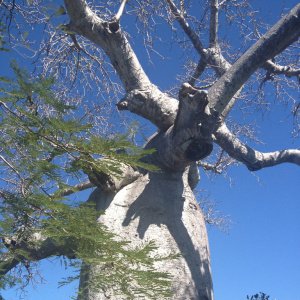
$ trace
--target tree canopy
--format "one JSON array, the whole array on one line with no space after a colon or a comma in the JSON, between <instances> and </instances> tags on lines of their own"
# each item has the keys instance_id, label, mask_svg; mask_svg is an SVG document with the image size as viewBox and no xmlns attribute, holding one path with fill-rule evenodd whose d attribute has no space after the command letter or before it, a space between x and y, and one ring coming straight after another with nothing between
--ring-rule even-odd
<instances>
[{"instance_id":1,"label":"tree canopy","mask_svg":"<svg viewBox=\"0 0 300 300\"><path fill-rule=\"evenodd\" d=\"M99 289L114 288L117 295L156 297L169 297L170 275L153 268L156 262L175 259L179 253L163 256L150 255L159 246L150 241L138 247L130 247L130 241L121 240L103 224L96 221L99 216L96 204L84 199L76 202L72 196L78 192L95 187L106 193L116 193L145 174L164 172L176 173L188 171L188 184L193 190L198 182L198 168L218 174L225 173L231 165L244 164L250 172L284 163L300 164L300 149L294 148L263 152L252 147L256 139L252 124L239 124L229 113L242 115L245 110L254 111L272 108L272 104L266 102L269 95L288 108L295 142L300 136L300 104L298 100L300 76L299 61L300 5L291 6L271 25L266 24L246 0L236 1L92 1L0 1L0 54L11 53L10 69L0 74L0 114L1 148L0 154L1 238L1 284L3 288L16 284L26 285L31 279L35 262L54 256L65 257L68 264L79 268L82 264L102 264L104 272L93 279ZM155 84L155 72L160 72L159 57L164 61L168 55L167 46L176 48L174 56L181 56L177 63L182 69L181 74L169 74L177 79L175 86L164 89ZM147 63L153 60L157 69L149 77ZM209 209L205 215L207 223L218 223L211 217ZM15 269L26 275L20 283ZM155 135L147 138L156 129Z\"/></svg>"}]
</instances>

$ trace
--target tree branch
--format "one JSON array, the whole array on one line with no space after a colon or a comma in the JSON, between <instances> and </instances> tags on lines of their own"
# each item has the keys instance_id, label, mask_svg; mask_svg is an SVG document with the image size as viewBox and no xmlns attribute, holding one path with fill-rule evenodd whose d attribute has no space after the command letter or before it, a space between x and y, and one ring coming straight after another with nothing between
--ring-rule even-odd
<instances>
[{"instance_id":1,"label":"tree branch","mask_svg":"<svg viewBox=\"0 0 300 300\"><path fill-rule=\"evenodd\" d=\"M166 0L169 6L171 11L175 17L178 21L180 25L191 41L197 51L200 55L204 55L204 47L202 43L197 35L192 29L187 21L184 16L176 6L174 2L171 0Z\"/></svg>"},{"instance_id":2,"label":"tree branch","mask_svg":"<svg viewBox=\"0 0 300 300\"><path fill-rule=\"evenodd\" d=\"M60 194L60 196L65 197L63 196L68 196L76 192L85 190L90 188L95 187L95 185L89 181L88 181L81 183L74 186L70 188L63 190Z\"/></svg>"},{"instance_id":3,"label":"tree branch","mask_svg":"<svg viewBox=\"0 0 300 300\"><path fill-rule=\"evenodd\" d=\"M147 89L151 84L150 80L149 80L128 41L121 29L115 26L115 19L110 23L103 20L91 10L86 1L82 0L65 0L66 9L70 18L70 23L68 26L69 30L73 31L83 36L102 48L110 59L120 78L124 85L127 92L128 92L134 89Z\"/></svg>"},{"instance_id":4,"label":"tree branch","mask_svg":"<svg viewBox=\"0 0 300 300\"><path fill-rule=\"evenodd\" d=\"M5 237L2 238L4 245L8 248L8 252L1 254L0 259L0 275L4 275L19 264L21 262L27 260L33 261L37 261L54 256L59 256L63 255L69 258L74 258L75 254L74 249L71 249L69 244L67 240L62 241L59 243L50 238L43 237L40 233L33 233L28 239L19 241L15 238L11 238Z\"/></svg>"},{"instance_id":5,"label":"tree branch","mask_svg":"<svg viewBox=\"0 0 300 300\"><path fill-rule=\"evenodd\" d=\"M118 109L127 109L151 121L164 131L174 124L178 108L177 100L159 91L157 87L153 86L146 75L121 29L114 31L109 27L109 23L105 22L92 12L84 0L65 1L71 20L70 27L80 34L86 37L104 49L111 60L126 88L128 95L118 103ZM208 91L208 101L209 111L205 113L205 109L201 112L206 118L201 127L210 128L212 134L218 128L219 116L224 118L235 101L234 96L249 78L254 71L283 50L297 39L300 33L299 19L300 3L275 25L232 66L224 59L217 47L204 49L202 43L186 21L185 17L177 8L172 0L167 0L171 10L201 56L220 75L224 74ZM182 136L181 145L178 137L178 157L173 156L170 160L168 166L173 167L183 156L185 160L183 165L189 161L185 155L190 144L202 136L202 132L188 123L189 127ZM163 153L170 153L174 146L174 132L171 128L168 132L162 133L155 140L167 140L161 144L162 161L165 157ZM264 157L263 161L264 165L271 161L270 157L276 157L276 163L283 162L286 157L291 157L289 152L283 152L279 156L277 152ZM258 168L255 164L245 160L246 165L252 168ZM229 148L223 148L233 157L237 156ZM208 147L204 147L207 154L212 150ZM204 139L205 145L210 147L210 142ZM207 131L204 136L210 136Z\"/></svg>"},{"instance_id":6,"label":"tree branch","mask_svg":"<svg viewBox=\"0 0 300 300\"><path fill-rule=\"evenodd\" d=\"M222 173L222 169L221 171L216 164L211 164L206 162L200 161L199 162L198 160L197 165L203 168L204 170L208 171L212 171L217 174L221 174Z\"/></svg>"},{"instance_id":7,"label":"tree branch","mask_svg":"<svg viewBox=\"0 0 300 300\"><path fill-rule=\"evenodd\" d=\"M198 64L193 74L188 82L191 86L194 86L196 82L196 81L201 75L204 71L207 65L206 61L201 56L201 59L200 59Z\"/></svg>"},{"instance_id":8,"label":"tree branch","mask_svg":"<svg viewBox=\"0 0 300 300\"><path fill-rule=\"evenodd\" d=\"M299 77L300 75L300 68L297 69L290 66L283 66L276 64L270 60L268 60L263 66L266 70L273 74L282 74L288 77L292 77L294 76Z\"/></svg>"},{"instance_id":9,"label":"tree branch","mask_svg":"<svg viewBox=\"0 0 300 300\"><path fill-rule=\"evenodd\" d=\"M205 49L201 41L196 33L192 29L183 14L180 13L180 12L172 0L166 0L168 3L171 11L176 18L183 30L186 34L192 43L197 52L199 53L202 59L214 69L218 76L223 75L227 69L229 69L230 65L221 53L220 49L216 46L217 47L212 47ZM213 27L213 29L217 35L217 23ZM218 16L212 16L212 18L217 17ZM215 1L217 0L212 0Z\"/></svg>"},{"instance_id":10,"label":"tree branch","mask_svg":"<svg viewBox=\"0 0 300 300\"><path fill-rule=\"evenodd\" d=\"M5 253L0 256L0 276L2 276L9 272L11 270L19 264L19 260L14 257L14 256L9 253Z\"/></svg>"},{"instance_id":11,"label":"tree branch","mask_svg":"<svg viewBox=\"0 0 300 300\"><path fill-rule=\"evenodd\" d=\"M203 168L204 170L211 171L214 173L218 174L222 174L228 167L237 162L236 161L236 160L227 154L226 151L221 148L221 150L216 161L214 163L210 163L203 161L199 161L198 160L197 165Z\"/></svg>"},{"instance_id":12,"label":"tree branch","mask_svg":"<svg viewBox=\"0 0 300 300\"><path fill-rule=\"evenodd\" d=\"M74 247L74 243L69 242L68 239L63 239L59 240L45 237L40 232L32 234L25 238L20 239L16 237L2 237L3 243L9 251L0 255L0 275L4 275L23 261L38 261L53 256L65 256L69 258L74 258L76 249L72 249L72 244ZM115 192L119 190L124 186L134 181L141 174L128 165L121 165L122 175L116 177L105 174L89 174L89 176L93 178L93 183L88 181L77 185L60 193L60 196L67 196L77 191L81 191L97 185L99 187L104 191Z\"/></svg>"},{"instance_id":13,"label":"tree branch","mask_svg":"<svg viewBox=\"0 0 300 300\"><path fill-rule=\"evenodd\" d=\"M163 93L155 86L149 80L128 41L125 35L119 27L116 31L109 24L113 24L114 20L110 23L104 21L92 11L84 0L65 0L67 11L70 17L69 29L83 36L102 48L110 59L119 76L125 87L127 93L125 97L119 102L117 106L119 110L128 110L141 116L151 121L159 128L165 130L174 122L175 118L174 109L177 105L177 100Z\"/></svg>"},{"instance_id":14,"label":"tree branch","mask_svg":"<svg viewBox=\"0 0 300 300\"><path fill-rule=\"evenodd\" d=\"M218 36L217 38L218 30L218 11L219 9L218 4L218 0L211 0L210 7L210 27L209 46L212 48L216 47L218 42Z\"/></svg>"},{"instance_id":15,"label":"tree branch","mask_svg":"<svg viewBox=\"0 0 300 300\"><path fill-rule=\"evenodd\" d=\"M125 7L126 4L128 0L123 0L117 13L114 18L116 22L119 22L122 15L124 11Z\"/></svg>"},{"instance_id":16,"label":"tree branch","mask_svg":"<svg viewBox=\"0 0 300 300\"><path fill-rule=\"evenodd\" d=\"M152 87L146 90L135 89L128 93L127 93L125 97L118 102L117 106L119 110L128 110L141 116L152 122L154 124L161 130L166 130L174 123L178 106L178 100L172 97L167 94L160 91L156 86L152 86Z\"/></svg>"},{"instance_id":17,"label":"tree branch","mask_svg":"<svg viewBox=\"0 0 300 300\"><path fill-rule=\"evenodd\" d=\"M250 171L256 171L266 167L271 167L283 163L292 163L300 166L300 149L291 149L265 153L255 150L243 143L234 135L230 131L224 123L215 133L216 141L217 145L218 144L232 157L246 165Z\"/></svg>"},{"instance_id":18,"label":"tree branch","mask_svg":"<svg viewBox=\"0 0 300 300\"><path fill-rule=\"evenodd\" d=\"M254 72L268 60L274 57L299 38L300 34L300 4L297 4L287 15L282 18L263 36L234 63L230 69L208 90L209 98L209 107L219 113L224 119L229 111L228 106L231 108L235 102L234 96Z\"/></svg>"}]
</instances>

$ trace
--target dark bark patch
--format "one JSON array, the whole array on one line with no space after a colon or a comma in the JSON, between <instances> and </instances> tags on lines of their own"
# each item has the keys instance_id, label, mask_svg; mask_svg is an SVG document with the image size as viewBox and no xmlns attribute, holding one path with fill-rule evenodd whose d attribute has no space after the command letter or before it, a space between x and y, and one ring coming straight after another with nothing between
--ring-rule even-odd
<instances>
[{"instance_id":1,"label":"dark bark patch","mask_svg":"<svg viewBox=\"0 0 300 300\"><path fill-rule=\"evenodd\" d=\"M208 156L212 152L213 148L213 144L211 143L204 142L203 140L195 140L193 141L192 141L185 152L185 155L188 160L193 161L197 161L203 159Z\"/></svg>"}]
</instances>

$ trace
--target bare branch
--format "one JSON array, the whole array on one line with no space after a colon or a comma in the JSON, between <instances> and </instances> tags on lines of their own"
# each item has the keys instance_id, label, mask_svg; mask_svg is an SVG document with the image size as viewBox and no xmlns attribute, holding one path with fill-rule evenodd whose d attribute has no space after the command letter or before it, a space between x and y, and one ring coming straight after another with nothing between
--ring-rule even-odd
<instances>
[{"instance_id":1,"label":"bare branch","mask_svg":"<svg viewBox=\"0 0 300 300\"><path fill-rule=\"evenodd\" d=\"M207 171L211 171L217 174L221 174L222 173L222 169L221 171L216 164L212 164L205 162L199 161L198 163L197 161L197 165L201 167L205 170Z\"/></svg>"},{"instance_id":2,"label":"bare branch","mask_svg":"<svg viewBox=\"0 0 300 300\"><path fill-rule=\"evenodd\" d=\"M300 75L300 68L294 68L290 66L283 66L276 64L270 60L268 60L263 66L266 70L273 74L282 74L288 77L292 77L294 76L299 77Z\"/></svg>"},{"instance_id":3,"label":"bare branch","mask_svg":"<svg viewBox=\"0 0 300 300\"><path fill-rule=\"evenodd\" d=\"M95 185L89 181L88 181L81 183L74 186L70 188L63 190L60 194L60 196L65 197L63 196L68 196L79 191L82 191L90 188L95 187Z\"/></svg>"},{"instance_id":4,"label":"bare branch","mask_svg":"<svg viewBox=\"0 0 300 300\"><path fill-rule=\"evenodd\" d=\"M218 8L219 10L218 4L218 0L211 0L210 11L210 29L209 34L210 32L209 40L209 44L211 48L213 48L217 46L218 40L217 33L218 35Z\"/></svg>"},{"instance_id":5,"label":"bare branch","mask_svg":"<svg viewBox=\"0 0 300 300\"><path fill-rule=\"evenodd\" d=\"M128 0L123 0L117 13L114 18L115 21L118 22L119 22L122 15L124 11L125 7L126 4Z\"/></svg>"},{"instance_id":6,"label":"bare branch","mask_svg":"<svg viewBox=\"0 0 300 300\"><path fill-rule=\"evenodd\" d=\"M110 59L113 65L125 87L128 92L134 89L147 89L151 84L140 63L123 32L120 28L115 28L115 26L110 26L110 23L103 20L95 13L91 10L86 1L82 0L65 0L66 9L70 18L70 23L68 26L69 30L73 31L83 36L102 48Z\"/></svg>"},{"instance_id":7,"label":"bare branch","mask_svg":"<svg viewBox=\"0 0 300 300\"><path fill-rule=\"evenodd\" d=\"M228 0L224 0L219 3L219 7L223 6Z\"/></svg>"},{"instance_id":8,"label":"bare branch","mask_svg":"<svg viewBox=\"0 0 300 300\"><path fill-rule=\"evenodd\" d=\"M180 25L191 41L197 51L200 55L204 55L204 47L202 43L197 35L192 29L187 21L184 16L176 6L174 2L171 0L165 0L168 2L170 9L175 17L178 21Z\"/></svg>"},{"instance_id":9,"label":"bare branch","mask_svg":"<svg viewBox=\"0 0 300 300\"><path fill-rule=\"evenodd\" d=\"M93 172L95 171L91 169L89 170L85 170L83 171L87 174L92 185L95 186L99 187L102 191L111 192L115 192L119 191L122 187L127 185L131 183L137 179L140 175L140 173L132 168L132 167L122 163L120 163L119 168L119 172L121 173L116 176L117 175L112 175L97 171L98 172ZM86 183L81 187L85 189L90 184Z\"/></svg>"},{"instance_id":10,"label":"bare branch","mask_svg":"<svg viewBox=\"0 0 300 300\"><path fill-rule=\"evenodd\" d=\"M198 64L192 76L191 75L191 79L187 82L192 86L194 86L196 82L196 81L201 75L204 71L207 65L206 61L201 57L201 59L200 59Z\"/></svg>"},{"instance_id":11,"label":"bare branch","mask_svg":"<svg viewBox=\"0 0 300 300\"><path fill-rule=\"evenodd\" d=\"M213 173L220 174L224 173L228 167L236 163L236 160L228 155L225 151L221 148L219 153L217 155L217 159L216 161L212 163L204 161L199 161L198 160L197 165L201 167L205 170L208 171L212 171Z\"/></svg>"},{"instance_id":12,"label":"bare branch","mask_svg":"<svg viewBox=\"0 0 300 300\"><path fill-rule=\"evenodd\" d=\"M0 256L0 275L4 275L24 260L37 261L54 256L59 256L63 255L70 258L74 258L75 256L74 249L70 249L70 243L66 240L62 241L59 243L50 238L46 238L39 233L33 233L28 239L19 241L19 240L13 237L11 238L5 237L1 238L4 244L8 249L8 252L4 253Z\"/></svg>"},{"instance_id":13,"label":"bare branch","mask_svg":"<svg viewBox=\"0 0 300 300\"><path fill-rule=\"evenodd\" d=\"M167 1L172 12L178 21L183 30L191 41L194 47L201 57L203 59L214 69L218 76L222 76L225 72L225 71L229 69L230 65L227 61L223 56L219 48L217 47L213 47L205 49L201 41L196 33L194 32L184 16L179 10L176 6L172 0L165 0ZM215 24L213 29L217 35L217 24Z\"/></svg>"},{"instance_id":14,"label":"bare branch","mask_svg":"<svg viewBox=\"0 0 300 300\"><path fill-rule=\"evenodd\" d=\"M180 11L183 16L185 13L185 5L184 0L180 0Z\"/></svg>"},{"instance_id":15,"label":"bare branch","mask_svg":"<svg viewBox=\"0 0 300 300\"><path fill-rule=\"evenodd\" d=\"M255 150L243 143L234 135L230 131L224 123L215 133L216 141L217 145L218 144L232 157L246 165L250 171L256 171L266 167L271 167L283 163L292 163L300 166L300 149L291 149L272 152L265 153Z\"/></svg>"},{"instance_id":16,"label":"bare branch","mask_svg":"<svg viewBox=\"0 0 300 300\"><path fill-rule=\"evenodd\" d=\"M76 32L102 48L110 59L113 65L124 85L127 93L125 97L119 102L117 106L119 110L128 110L134 113L138 114L152 122L161 129L167 129L170 123L173 123L175 119L174 108L177 104L177 100L170 97L163 93L155 86L149 80L122 30L112 31L109 24L93 13L85 1L81 0L72 1L65 0L66 7L71 20L69 27L72 31Z\"/></svg>"},{"instance_id":17,"label":"bare branch","mask_svg":"<svg viewBox=\"0 0 300 300\"><path fill-rule=\"evenodd\" d=\"M202 210L204 215L205 221L207 224L215 226L221 230L226 232L229 228L231 224L232 223L229 215L225 215L217 209L216 204L214 201L202 196L199 200L199 204Z\"/></svg>"},{"instance_id":18,"label":"bare branch","mask_svg":"<svg viewBox=\"0 0 300 300\"><path fill-rule=\"evenodd\" d=\"M300 34L300 4L297 4L287 15L282 18L263 36L234 63L230 69L209 89L209 107L220 114L222 118L225 118L228 111L227 106L232 107L235 102L234 96L254 72L268 60L274 57L299 38Z\"/></svg>"},{"instance_id":19,"label":"bare branch","mask_svg":"<svg viewBox=\"0 0 300 300\"><path fill-rule=\"evenodd\" d=\"M70 36L73 42L75 47L76 47L76 49L80 51L84 51L84 50L80 45L77 40L75 34L70 34Z\"/></svg>"},{"instance_id":20,"label":"bare branch","mask_svg":"<svg viewBox=\"0 0 300 300\"><path fill-rule=\"evenodd\" d=\"M178 106L178 100L172 97L167 94L160 91L156 86L152 86L149 90L134 90L126 94L126 96L118 102L117 106L119 110L128 110L141 116L149 120L159 128L163 130L166 130L174 123Z\"/></svg>"}]
</instances>

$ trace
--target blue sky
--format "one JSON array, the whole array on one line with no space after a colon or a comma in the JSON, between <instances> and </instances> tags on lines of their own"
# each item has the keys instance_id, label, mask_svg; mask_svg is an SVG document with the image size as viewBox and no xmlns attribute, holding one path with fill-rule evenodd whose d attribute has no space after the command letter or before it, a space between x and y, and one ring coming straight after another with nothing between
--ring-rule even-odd
<instances>
[{"instance_id":1,"label":"blue sky","mask_svg":"<svg viewBox=\"0 0 300 300\"><path fill-rule=\"evenodd\" d=\"M209 194L210 198L216 201L218 210L222 211L224 215L229 215L232 223L227 233L212 227L208 228L210 243L213 278L214 282L215 296L216 300L233 300L246 299L246 295L250 295L261 291L271 295L271 299L284 300L300 300L299 284L300 280L300 198L299 194L300 174L300 168L294 165L286 164L251 173L243 166L233 167L229 172L230 180L221 176L210 178L202 171L198 191L205 189ZM299 148L299 140L292 140L290 136L291 121L286 119L288 111L284 107L274 104L274 112L263 115L259 113L255 117L256 123L260 125L259 136L266 143L257 147L263 151L271 151L288 147ZM75 284L57 289L57 282L67 274L58 260L41 263L41 272L46 280L46 284L30 287L26 299L34 300L63 299L69 299L76 289ZM179 63L181 54L173 47L167 50L172 58L160 61L158 57L153 57L153 64L145 63L144 66L151 79L162 88L167 88L176 83L176 76L180 67ZM259 1L251 1L267 22L273 22L277 20L283 7L292 8L298 1L293 0L279 1ZM134 45L140 58L146 59L145 50L136 43ZM7 291L5 299L12 300L20 298L14 291ZM0 62L3 67L5 56L1 53ZM241 117L237 112L232 116L237 119Z\"/></svg>"}]
</instances>

